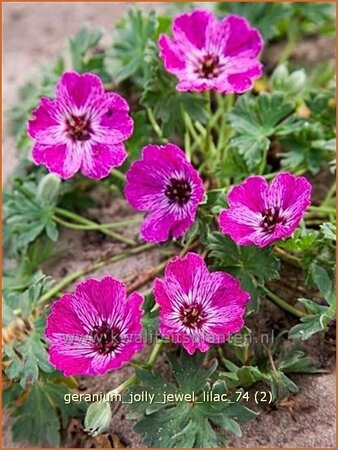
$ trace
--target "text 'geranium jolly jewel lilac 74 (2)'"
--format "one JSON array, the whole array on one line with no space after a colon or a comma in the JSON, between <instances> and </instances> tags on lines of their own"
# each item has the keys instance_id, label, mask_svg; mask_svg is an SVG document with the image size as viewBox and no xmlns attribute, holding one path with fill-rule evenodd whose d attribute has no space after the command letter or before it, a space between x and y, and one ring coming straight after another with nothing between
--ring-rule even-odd
<instances>
[{"instance_id":1,"label":"text 'geranium jolly jewel lilac 74 (2)'","mask_svg":"<svg viewBox=\"0 0 338 450\"><path fill-rule=\"evenodd\" d=\"M230 15L219 21L211 11L198 9L190 13L184 13L175 17L172 28L173 39L163 34L159 38L160 55L167 71L175 75L179 80L176 89L182 91L196 91L213 90L223 93L243 93L252 87L253 81L262 75L262 64L256 59L263 47L263 40L258 30L251 27L245 18L235 15Z\"/></svg>"},{"instance_id":2,"label":"text 'geranium jolly jewel lilac 74 (2)'","mask_svg":"<svg viewBox=\"0 0 338 450\"><path fill-rule=\"evenodd\" d=\"M166 267L164 280L156 278L153 290L156 302L160 307L159 320L159 330L163 337L181 345L192 355L197 349L205 353L212 344L224 343L230 335L239 331L244 325L243 319L246 305L250 298L249 294L241 289L239 281L227 273L221 272L214 272L210 273L202 257L194 253L188 253L184 258L176 257Z\"/></svg>"},{"instance_id":3,"label":"text 'geranium jolly jewel lilac 74 (2)'","mask_svg":"<svg viewBox=\"0 0 338 450\"><path fill-rule=\"evenodd\" d=\"M291 236L301 220L311 202L311 184L303 177L297 176L284 172L277 175L270 185L262 176L251 176L242 183L232 188L227 197L229 208L221 212L219 219L220 228L224 234L229 235L238 245L256 245L260 247L266 246L279 239Z\"/></svg>"},{"instance_id":4,"label":"text 'geranium jolly jewel lilac 74 (2)'","mask_svg":"<svg viewBox=\"0 0 338 450\"><path fill-rule=\"evenodd\" d=\"M35 141L32 153L33 161L37 164L45 165L52 172L64 179L68 179L80 170L88 178L101 179L109 175L112 168L121 165L127 157L124 141L131 136L133 129L133 122L128 113L129 107L126 101L119 95L115 93L105 93L103 84L98 76L89 73L79 74L75 72L65 72L56 86L56 99L41 98L39 107L33 111L33 118L28 123L28 134Z\"/></svg>"},{"instance_id":5,"label":"text 'geranium jolly jewel lilac 74 (2)'","mask_svg":"<svg viewBox=\"0 0 338 450\"><path fill-rule=\"evenodd\" d=\"M47 319L45 335L50 344L49 352L50 362L67 376L78 375L103 375L109 371L120 367L124 362L128 362L136 352L143 348L142 328L141 319L143 313L141 307L144 298L134 291L127 299L126 288L122 282L108 276L100 280L89 279L77 285L75 292L65 294L57 301L53 303L51 312Z\"/></svg>"},{"instance_id":6,"label":"text 'geranium jolly jewel lilac 74 (2)'","mask_svg":"<svg viewBox=\"0 0 338 450\"><path fill-rule=\"evenodd\" d=\"M197 171L187 160L183 151L174 144L167 144L163 146L149 145L142 149L142 159L133 163L126 174L125 196L129 202L135 209L149 213L141 225L140 233L144 240L151 242L162 242L172 237L176 238L182 235L194 222L198 206L205 194L203 183Z\"/></svg>"}]
</instances>

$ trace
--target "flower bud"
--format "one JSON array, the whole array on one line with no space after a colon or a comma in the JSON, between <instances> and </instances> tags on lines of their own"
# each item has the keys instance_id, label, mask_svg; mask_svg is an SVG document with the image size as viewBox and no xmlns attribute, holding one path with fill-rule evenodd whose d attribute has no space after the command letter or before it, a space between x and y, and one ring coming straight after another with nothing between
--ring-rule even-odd
<instances>
[{"instance_id":1,"label":"flower bud","mask_svg":"<svg viewBox=\"0 0 338 450\"><path fill-rule=\"evenodd\" d=\"M96 436L107 430L110 423L112 417L111 408L109 402L106 401L102 402L96 402L90 405L87 411L84 422L85 430L87 432L93 436Z\"/></svg>"},{"instance_id":2,"label":"flower bud","mask_svg":"<svg viewBox=\"0 0 338 450\"><path fill-rule=\"evenodd\" d=\"M60 178L53 174L48 174L42 178L38 185L37 190L37 197L43 204L48 205L54 204L57 199L61 182Z\"/></svg>"}]
</instances>

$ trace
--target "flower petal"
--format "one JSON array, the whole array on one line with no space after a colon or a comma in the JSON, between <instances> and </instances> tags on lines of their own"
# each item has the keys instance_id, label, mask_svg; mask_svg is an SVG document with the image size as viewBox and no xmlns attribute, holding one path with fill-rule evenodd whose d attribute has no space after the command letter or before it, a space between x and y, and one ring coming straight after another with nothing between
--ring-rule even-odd
<instances>
[{"instance_id":1,"label":"flower petal","mask_svg":"<svg viewBox=\"0 0 338 450\"><path fill-rule=\"evenodd\" d=\"M259 31L256 29L251 28L247 20L241 16L233 15L229 15L222 21L222 25L228 29L228 38L225 44L223 51L226 56L234 56L239 57L254 58L258 56L262 49L264 41Z\"/></svg>"},{"instance_id":2,"label":"flower petal","mask_svg":"<svg viewBox=\"0 0 338 450\"><path fill-rule=\"evenodd\" d=\"M103 84L99 77L90 73L86 73L81 75L76 72L70 71L64 73L57 85L56 90L56 96L58 101L71 106L73 103L78 109L85 107L90 99L93 98L103 96L104 92Z\"/></svg>"},{"instance_id":3,"label":"flower petal","mask_svg":"<svg viewBox=\"0 0 338 450\"><path fill-rule=\"evenodd\" d=\"M76 145L57 144L53 145L44 145L38 142L33 146L32 154L33 162L38 165L42 164L47 166L50 172L56 174L63 179L68 179L75 175L76 172L80 169L81 163L81 147Z\"/></svg>"},{"instance_id":4,"label":"flower petal","mask_svg":"<svg viewBox=\"0 0 338 450\"><path fill-rule=\"evenodd\" d=\"M123 143L114 145L106 145L97 143L90 146L82 155L81 171L87 177L99 180L108 176L113 168L121 165L127 157L127 153Z\"/></svg>"},{"instance_id":5,"label":"flower petal","mask_svg":"<svg viewBox=\"0 0 338 450\"><path fill-rule=\"evenodd\" d=\"M213 13L210 11L201 9L197 9L190 13L184 13L178 16L174 19L173 28L173 33L176 40L185 39L186 43L191 44L201 50L204 46L206 38L206 30L208 26L210 21L215 20Z\"/></svg>"}]
</instances>

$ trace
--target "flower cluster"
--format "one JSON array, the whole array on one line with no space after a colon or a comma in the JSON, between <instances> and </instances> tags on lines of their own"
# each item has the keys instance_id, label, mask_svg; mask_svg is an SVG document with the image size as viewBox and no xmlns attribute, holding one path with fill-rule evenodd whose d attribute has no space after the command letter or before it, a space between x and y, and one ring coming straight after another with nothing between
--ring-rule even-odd
<instances>
[{"instance_id":1,"label":"flower cluster","mask_svg":"<svg viewBox=\"0 0 338 450\"><path fill-rule=\"evenodd\" d=\"M52 310L47 320L46 337L50 344L50 362L66 375L102 375L130 360L134 353L141 350L143 346L141 317L142 313L140 307L144 298L135 292L127 299L125 284L111 277L105 277L101 281L90 279L77 285L76 291L71 294L65 294L52 305ZM244 325L243 315L250 295L241 289L238 281L228 274L221 272L210 273L202 257L193 253L189 253L183 258L176 257L167 266L164 280L156 279L153 288L156 302L160 307L159 330L162 336L182 345L191 355L197 350L204 352L208 350L212 344L224 343L232 333L239 331Z\"/></svg>"},{"instance_id":2,"label":"flower cluster","mask_svg":"<svg viewBox=\"0 0 338 450\"><path fill-rule=\"evenodd\" d=\"M43 165L63 179L68 179L80 171L87 177L101 179L108 176L113 168L121 165L127 157L124 142L132 135L133 125L127 102L117 93L105 92L103 83L98 76L88 73L65 72L57 84L55 99L43 98L28 124L28 134L34 141L32 155L34 163ZM53 304L47 322L46 337L50 345L50 362L66 375L102 375L113 369L117 369L145 346L142 331L142 295L136 292L127 297L126 287L122 282L108 276L101 280L89 279L77 285L75 292L66 294ZM251 27L244 18L232 14L220 21L209 11L200 9L176 16L172 28L173 38L162 34L159 39L159 54L167 71L178 78L177 91L214 90L221 93L243 93L252 87L254 80L262 75L262 65L257 58L262 49L263 41L259 31ZM190 355L197 351L205 352L214 344L224 343L244 326L245 308L251 296L241 288L238 280L223 272L210 272L203 258L196 253L189 253L184 257L176 257L166 266L164 279L155 279L153 287L154 298L159 310L158 329L162 337L182 345ZM148 145L142 149L140 159L133 162L126 174L125 196L132 207L147 214L140 228L141 237L146 241L157 243L180 237L194 224L199 206L204 200L205 190L202 179L181 148L171 142L164 145ZM266 246L277 240L290 236L298 225L311 201L311 186L305 178L286 173L279 173L270 185L262 176L252 176L230 190L227 196L228 208L221 211L218 223L222 231L240 245Z\"/></svg>"}]
</instances>

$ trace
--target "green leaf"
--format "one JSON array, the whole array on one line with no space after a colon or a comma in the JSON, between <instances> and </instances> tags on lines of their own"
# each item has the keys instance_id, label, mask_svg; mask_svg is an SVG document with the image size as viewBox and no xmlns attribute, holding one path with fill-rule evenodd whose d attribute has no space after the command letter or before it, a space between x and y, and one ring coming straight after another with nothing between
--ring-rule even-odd
<instances>
[{"instance_id":1,"label":"green leaf","mask_svg":"<svg viewBox=\"0 0 338 450\"><path fill-rule=\"evenodd\" d=\"M279 359L278 369L286 373L319 373L323 370L319 368L313 363L312 359L296 346L284 349Z\"/></svg>"},{"instance_id":2,"label":"green leaf","mask_svg":"<svg viewBox=\"0 0 338 450\"><path fill-rule=\"evenodd\" d=\"M53 219L57 199L54 194L54 201L46 202L46 198L42 198L41 185L31 181L17 179L12 188L12 192L7 193L4 199L4 219L6 226L11 228L12 243L14 251L24 250L28 245L34 241L44 232L51 239L55 241L58 235L57 229ZM43 178L40 183L44 182Z\"/></svg>"},{"instance_id":3,"label":"green leaf","mask_svg":"<svg viewBox=\"0 0 338 450\"><path fill-rule=\"evenodd\" d=\"M239 436L241 432L237 421L245 421L257 416L254 412L235 402L228 394L226 384L221 381L211 382L211 378L215 374L216 362L207 367L203 366L204 355L200 353L190 356L182 351L181 356L178 360L172 356L170 362L174 384L161 376L143 369L135 369L139 383L125 394L126 400L133 393L153 395L155 400L153 404L149 404L149 400L138 402L132 402L129 406L129 418L139 419L134 429L143 436L146 444L151 448L218 448L224 445L224 438L214 429L213 425L217 425L227 432ZM163 392L170 396L164 401Z\"/></svg>"},{"instance_id":4,"label":"green leaf","mask_svg":"<svg viewBox=\"0 0 338 450\"><path fill-rule=\"evenodd\" d=\"M142 83L147 69L147 65L145 59L145 51L149 41L151 40L155 42L160 30L164 32L170 22L167 19L167 25L165 25L166 19L156 17L154 10L146 13L138 9L130 9L126 17L116 25L115 32L114 41L111 49L107 53L107 57L105 62L107 71L113 78L117 84L131 77L138 83Z\"/></svg>"},{"instance_id":5,"label":"green leaf","mask_svg":"<svg viewBox=\"0 0 338 450\"><path fill-rule=\"evenodd\" d=\"M270 136L284 136L289 134L293 131L302 128L302 121L296 119L294 112L295 106L293 102L286 100L283 94L279 92L275 92L271 94L264 92L257 97L254 97L249 94L243 95L237 100L236 104L229 114L229 118L232 126L236 133L232 139L231 144L238 149L239 153L243 156L249 169L255 168L261 164L270 145Z\"/></svg>"},{"instance_id":6,"label":"green leaf","mask_svg":"<svg viewBox=\"0 0 338 450\"><path fill-rule=\"evenodd\" d=\"M290 74L288 68L286 64L281 64L274 71L270 80L272 91L279 91L284 94L289 99L293 99L300 96L303 92L306 86L307 81L307 77L304 69L300 69L295 71Z\"/></svg>"},{"instance_id":7,"label":"green leaf","mask_svg":"<svg viewBox=\"0 0 338 450\"><path fill-rule=\"evenodd\" d=\"M280 263L274 256L271 248L261 248L254 246L237 246L235 242L228 237L219 232L209 233L207 246L210 251L209 257L212 258L212 264L213 268L223 270L230 273L240 279L243 288L249 291L252 297L250 311L257 311L258 307L258 298L260 294L257 285L266 280L279 278L279 269Z\"/></svg>"},{"instance_id":8,"label":"green leaf","mask_svg":"<svg viewBox=\"0 0 338 450\"><path fill-rule=\"evenodd\" d=\"M26 402L15 410L15 415L17 418L12 428L12 433L14 442L27 441L32 445L36 446L48 443L51 447L59 447L60 441L59 431L60 427L59 421L56 413L49 401L43 388L38 385L33 385L29 396Z\"/></svg>"},{"instance_id":9,"label":"green leaf","mask_svg":"<svg viewBox=\"0 0 338 450\"><path fill-rule=\"evenodd\" d=\"M91 64L88 55L87 55L90 50L93 50L100 40L103 35L102 29L96 28L90 28L85 24L78 32L76 35L69 39L69 43L73 69L79 72L83 72L87 71ZM93 69L93 65L91 68Z\"/></svg>"},{"instance_id":10,"label":"green leaf","mask_svg":"<svg viewBox=\"0 0 338 450\"><path fill-rule=\"evenodd\" d=\"M38 272L27 279L27 284L24 283L17 286L13 283L13 279L5 280L3 291L4 302L13 310L20 310L20 317L26 318L35 311L38 301L42 295L44 293L51 287L51 278L46 276L42 272Z\"/></svg>"},{"instance_id":11,"label":"green leaf","mask_svg":"<svg viewBox=\"0 0 338 450\"><path fill-rule=\"evenodd\" d=\"M299 299L311 313L311 315L301 318L301 323L292 327L289 333L289 338L294 339L307 340L316 333L326 330L330 321L335 320L336 314L336 293L334 284L325 269L314 263L310 267L310 272L314 281L321 293L326 303L320 305L318 302L308 299Z\"/></svg>"},{"instance_id":12,"label":"green leaf","mask_svg":"<svg viewBox=\"0 0 338 450\"><path fill-rule=\"evenodd\" d=\"M64 398L65 394L69 392L67 388L60 384L57 385L50 382L41 383L32 386L27 399L24 403L14 410L13 414L15 421L12 430L13 442L28 441L32 446L43 447L47 444L52 447L59 447L60 443L60 431L61 425L59 417L60 412L63 426L66 426L71 417L77 417L83 413L83 405L79 404L65 404Z\"/></svg>"},{"instance_id":13,"label":"green leaf","mask_svg":"<svg viewBox=\"0 0 338 450\"><path fill-rule=\"evenodd\" d=\"M16 344L14 346L7 346L5 351L6 351L7 358L10 363L9 367L5 371L6 375L12 380L19 380L21 388L26 389L30 385L34 385L37 381L39 377L39 369L46 373L51 373L55 369L49 364L48 355L45 347L42 343L40 337L36 332L32 332L23 344Z\"/></svg>"},{"instance_id":14,"label":"green leaf","mask_svg":"<svg viewBox=\"0 0 338 450\"><path fill-rule=\"evenodd\" d=\"M264 39L268 41L280 35L280 31L279 26L282 20L288 18L290 14L290 12L285 5L271 2L255 4L253 8L249 3L243 2L220 2L216 4L216 9L222 13L231 13L246 17L250 23L250 26L257 27L262 34Z\"/></svg>"}]
</instances>

